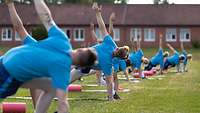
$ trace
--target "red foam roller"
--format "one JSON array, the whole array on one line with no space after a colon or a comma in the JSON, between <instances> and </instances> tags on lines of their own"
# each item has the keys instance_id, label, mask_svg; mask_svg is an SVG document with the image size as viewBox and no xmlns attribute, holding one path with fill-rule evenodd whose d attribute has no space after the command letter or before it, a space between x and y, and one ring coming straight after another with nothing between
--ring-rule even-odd
<instances>
[{"instance_id":1,"label":"red foam roller","mask_svg":"<svg viewBox=\"0 0 200 113\"><path fill-rule=\"evenodd\" d=\"M154 74L154 72L152 71L143 71L144 75L147 76L153 76Z\"/></svg>"},{"instance_id":2,"label":"red foam roller","mask_svg":"<svg viewBox=\"0 0 200 113\"><path fill-rule=\"evenodd\" d=\"M133 77L136 78L140 78L140 77L139 73L134 73Z\"/></svg>"},{"instance_id":3,"label":"red foam roller","mask_svg":"<svg viewBox=\"0 0 200 113\"><path fill-rule=\"evenodd\" d=\"M2 106L3 113L26 113L26 103L3 103Z\"/></svg>"},{"instance_id":4,"label":"red foam roller","mask_svg":"<svg viewBox=\"0 0 200 113\"><path fill-rule=\"evenodd\" d=\"M81 92L82 88L82 86L80 85L69 85L68 90L70 92Z\"/></svg>"}]
</instances>

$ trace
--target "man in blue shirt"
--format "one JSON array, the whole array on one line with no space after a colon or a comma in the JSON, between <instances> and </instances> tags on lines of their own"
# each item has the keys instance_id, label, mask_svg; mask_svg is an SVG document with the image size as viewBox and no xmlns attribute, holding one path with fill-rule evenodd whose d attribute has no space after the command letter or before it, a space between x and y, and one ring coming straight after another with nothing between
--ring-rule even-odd
<instances>
[{"instance_id":1,"label":"man in blue shirt","mask_svg":"<svg viewBox=\"0 0 200 113\"><path fill-rule=\"evenodd\" d=\"M116 43L114 42L112 38L109 34L104 23L101 13L101 7L99 7L97 3L94 3L92 8L93 8L96 13L96 16L100 31L103 37L104 37L102 43L100 43L92 47L96 50L98 57L98 63L90 68L93 69L98 70L102 70L102 71L104 74L106 80L108 93L108 100L110 101L114 100L113 95L114 91L113 84L112 67L112 59L115 57L124 58L126 57L128 52L127 48L123 47L117 47ZM72 82L85 75L85 73L83 73L83 70L73 70L72 74L71 75L72 78L71 81ZM87 73L91 72L89 71L91 70L87 70L88 71Z\"/></svg>"},{"instance_id":2,"label":"man in blue shirt","mask_svg":"<svg viewBox=\"0 0 200 113\"><path fill-rule=\"evenodd\" d=\"M168 57L164 60L164 66L163 70L167 70L168 68L177 66L181 63L179 62L184 60L184 58L183 57L179 57L179 52L178 52L169 44L167 44L167 46L173 53L173 55Z\"/></svg>"},{"instance_id":3,"label":"man in blue shirt","mask_svg":"<svg viewBox=\"0 0 200 113\"><path fill-rule=\"evenodd\" d=\"M142 73L141 67L142 63L147 64L148 64L149 60L146 58L145 58L142 50L140 44L140 40L138 36L137 39L137 45L136 50L138 51L134 51L130 53L129 58L132 68L132 69L134 73L139 73L139 75L141 78L145 78L145 77ZM133 42L132 43L133 45Z\"/></svg>"},{"instance_id":4,"label":"man in blue shirt","mask_svg":"<svg viewBox=\"0 0 200 113\"><path fill-rule=\"evenodd\" d=\"M38 14L48 33L48 38L38 42L28 34L23 25L16 11L12 0L6 0L9 10L9 11L14 28L16 30L23 41L23 45L13 48L7 52L1 57L0 62L0 98L2 99L12 95L16 93L17 89L20 87L28 88L34 90L40 89L44 92L41 93L36 105L36 113L46 113L52 99L56 96L58 99L58 112L69 113L69 106L66 100L66 91L70 81L70 75L71 65L76 65L82 67L89 66L93 65L97 58L95 51L91 48L84 48L76 50L72 50L70 42L66 35L55 23L48 8L43 0L34 0L35 7Z\"/></svg>"},{"instance_id":5,"label":"man in blue shirt","mask_svg":"<svg viewBox=\"0 0 200 113\"><path fill-rule=\"evenodd\" d=\"M181 56L185 57L184 58L183 62L181 63L184 64L179 66L179 71L183 72L187 72L188 71L187 68L188 60L191 60L192 56L193 55L186 53L188 52L184 49L184 45L182 40L181 43L181 49L182 51ZM180 67L183 66L182 68Z\"/></svg>"},{"instance_id":6,"label":"man in blue shirt","mask_svg":"<svg viewBox=\"0 0 200 113\"><path fill-rule=\"evenodd\" d=\"M148 65L145 67L145 70L150 71L152 68L158 66L156 65L160 65L160 73L163 74L162 70L163 70L164 65L163 61L164 62L163 54L162 41L162 36L161 34L159 41L159 50L156 54L156 55L151 58Z\"/></svg>"}]
</instances>

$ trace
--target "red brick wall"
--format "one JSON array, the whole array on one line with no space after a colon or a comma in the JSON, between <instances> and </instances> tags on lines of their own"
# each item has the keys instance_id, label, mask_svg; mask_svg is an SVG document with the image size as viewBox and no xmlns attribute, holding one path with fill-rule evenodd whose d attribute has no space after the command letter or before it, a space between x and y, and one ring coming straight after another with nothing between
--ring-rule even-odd
<instances>
[{"instance_id":1,"label":"red brick wall","mask_svg":"<svg viewBox=\"0 0 200 113\"><path fill-rule=\"evenodd\" d=\"M90 45L92 43L91 40L90 27L88 26L66 26L68 27L60 26L63 28L69 28L71 31L70 38L71 36L71 42L74 48L78 47L82 47ZM182 27L172 27L168 26L170 27L149 27L151 28L155 28L156 32L156 38L155 42L145 42L144 39L144 28L147 28L145 27L140 27L138 28L142 28L142 40L141 44L143 48L152 47L158 47L159 39L158 41L159 34L163 34L163 45L166 45L167 42L165 41L166 29L169 28L176 28L177 30L177 41L175 42L168 42L171 44L176 47L180 47L180 28L184 28ZM115 28L119 28L120 30L120 41L116 43L120 46L127 45L131 46L130 37L130 30L134 27L128 26L115 26ZM74 40L74 29L77 28L84 28L85 30L85 39L84 41L80 41L78 42ZM185 28L190 28L191 32L191 40L194 41L200 41L200 27L187 27ZM1 41L2 27L0 27L0 45L7 46L7 45L11 46L15 46L20 44L21 42L18 41L18 42L14 40L15 34L13 29L13 33L12 31L13 40L11 41ZM186 47L191 47L192 45L192 43L191 42L187 42L185 43L184 43ZM31 31L32 27L27 27L25 28L29 31Z\"/></svg>"}]
</instances>

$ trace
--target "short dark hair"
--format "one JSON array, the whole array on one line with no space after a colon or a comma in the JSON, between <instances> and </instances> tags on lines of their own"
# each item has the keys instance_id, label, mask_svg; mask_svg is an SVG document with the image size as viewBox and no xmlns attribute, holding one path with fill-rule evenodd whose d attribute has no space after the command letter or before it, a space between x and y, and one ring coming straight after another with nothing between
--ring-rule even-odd
<instances>
[{"instance_id":1,"label":"short dark hair","mask_svg":"<svg viewBox=\"0 0 200 113\"><path fill-rule=\"evenodd\" d=\"M97 55L93 50L88 48L86 51L83 51L79 53L79 63L81 67L88 67L94 65L97 60Z\"/></svg>"},{"instance_id":2,"label":"short dark hair","mask_svg":"<svg viewBox=\"0 0 200 113\"><path fill-rule=\"evenodd\" d=\"M129 50L128 50L124 47L118 47L117 50L117 56L122 59L127 59L128 57Z\"/></svg>"}]
</instances>

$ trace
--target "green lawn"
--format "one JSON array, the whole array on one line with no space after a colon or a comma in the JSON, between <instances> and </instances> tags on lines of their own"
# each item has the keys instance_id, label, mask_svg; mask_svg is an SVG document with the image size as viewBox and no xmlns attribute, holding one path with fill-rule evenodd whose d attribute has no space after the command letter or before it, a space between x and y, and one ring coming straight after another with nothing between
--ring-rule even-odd
<instances>
[{"instance_id":1,"label":"green lawn","mask_svg":"<svg viewBox=\"0 0 200 113\"><path fill-rule=\"evenodd\" d=\"M139 83L131 83L124 81L120 81L120 84L122 87L131 89L131 91L127 93L119 93L123 100L113 102L109 102L105 100L106 94L104 93L69 93L69 98L78 98L75 100L69 100L70 105L70 109L71 113L200 113L200 54L200 50L190 50L192 53L194 58L189 67L189 72L182 74L178 74L173 72L174 70L167 74L165 78L161 80L153 79L155 80L143 80ZM32 105L30 100L22 100L8 99L3 101L9 101L26 102L28 105L28 113L33 113ZM76 82L82 84L95 84L95 76L92 76L84 78L84 82ZM28 96L29 94L27 90L22 89L14 96ZM48 113L53 113L56 109L56 100L52 104ZM144 53L148 56L152 56L156 50L148 49ZM84 87L84 89L95 89L95 87L91 88L92 87ZM103 87L97 87L100 88L105 88Z\"/></svg>"}]
</instances>

